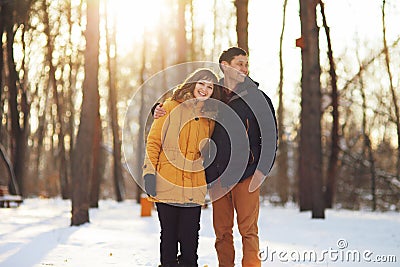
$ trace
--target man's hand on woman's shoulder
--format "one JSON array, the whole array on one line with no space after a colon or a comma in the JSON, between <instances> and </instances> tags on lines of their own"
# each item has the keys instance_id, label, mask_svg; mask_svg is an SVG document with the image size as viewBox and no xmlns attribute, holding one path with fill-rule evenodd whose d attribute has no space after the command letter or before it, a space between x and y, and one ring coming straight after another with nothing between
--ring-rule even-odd
<instances>
[{"instance_id":1,"label":"man's hand on woman's shoulder","mask_svg":"<svg viewBox=\"0 0 400 267\"><path fill-rule=\"evenodd\" d=\"M153 115L154 119L157 119L163 117L165 114L166 116L166 111L163 107L163 103L161 103L157 105L154 109L154 111Z\"/></svg>"}]
</instances>

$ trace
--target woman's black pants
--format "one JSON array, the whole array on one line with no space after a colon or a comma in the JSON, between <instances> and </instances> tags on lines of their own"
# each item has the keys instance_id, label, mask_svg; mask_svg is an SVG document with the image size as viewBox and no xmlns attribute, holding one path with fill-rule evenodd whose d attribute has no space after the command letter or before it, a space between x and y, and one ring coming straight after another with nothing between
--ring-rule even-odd
<instances>
[{"instance_id":1,"label":"woman's black pants","mask_svg":"<svg viewBox=\"0 0 400 267\"><path fill-rule=\"evenodd\" d=\"M156 203L161 228L160 246L161 264L166 265L171 264L172 266L177 262L178 254L178 241L180 244L180 250L179 263L182 264L197 266L198 255L197 254L199 235L200 223L201 206L177 206L172 204L160 203Z\"/></svg>"}]
</instances>

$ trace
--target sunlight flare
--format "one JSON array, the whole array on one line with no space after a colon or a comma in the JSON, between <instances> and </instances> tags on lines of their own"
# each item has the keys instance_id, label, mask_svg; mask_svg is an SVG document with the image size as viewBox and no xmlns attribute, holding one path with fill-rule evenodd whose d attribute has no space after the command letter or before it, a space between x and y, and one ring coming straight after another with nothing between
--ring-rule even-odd
<instances>
[{"instance_id":1,"label":"sunlight flare","mask_svg":"<svg viewBox=\"0 0 400 267\"><path fill-rule=\"evenodd\" d=\"M116 23L117 42L119 45L118 49L123 50L127 49L137 42L141 42L143 40L145 32L156 32L161 25L160 21L167 11L166 5L166 1L158 0L153 0L141 1L140 6L137 1L125 0L113 0L107 2L109 20Z\"/></svg>"}]
</instances>

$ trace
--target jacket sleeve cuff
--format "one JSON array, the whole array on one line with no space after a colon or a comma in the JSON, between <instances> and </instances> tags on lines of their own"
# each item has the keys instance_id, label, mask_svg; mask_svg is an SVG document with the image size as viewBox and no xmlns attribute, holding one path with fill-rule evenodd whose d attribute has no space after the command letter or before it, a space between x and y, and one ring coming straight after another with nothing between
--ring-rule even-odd
<instances>
[{"instance_id":1,"label":"jacket sleeve cuff","mask_svg":"<svg viewBox=\"0 0 400 267\"><path fill-rule=\"evenodd\" d=\"M156 173L156 172L151 163L149 163L145 162L142 168L143 172L142 170L142 175L143 177L148 174L150 174L155 175Z\"/></svg>"}]
</instances>

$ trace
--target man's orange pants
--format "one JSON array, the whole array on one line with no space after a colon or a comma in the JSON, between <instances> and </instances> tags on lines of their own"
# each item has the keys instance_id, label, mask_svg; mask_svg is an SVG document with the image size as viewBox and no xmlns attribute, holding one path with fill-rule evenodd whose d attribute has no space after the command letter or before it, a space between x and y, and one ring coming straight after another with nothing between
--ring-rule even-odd
<instances>
[{"instance_id":1,"label":"man's orange pants","mask_svg":"<svg viewBox=\"0 0 400 267\"><path fill-rule=\"evenodd\" d=\"M215 247L218 255L219 267L234 267L235 254L233 238L234 214L236 210L238 228L242 238L243 257L242 262L242 267L260 267L261 263L258 257L259 249L258 224L259 210L259 187L256 191L249 193L249 187L251 176L238 184L232 190L221 198L213 202L213 222L216 238Z\"/></svg>"}]
</instances>

